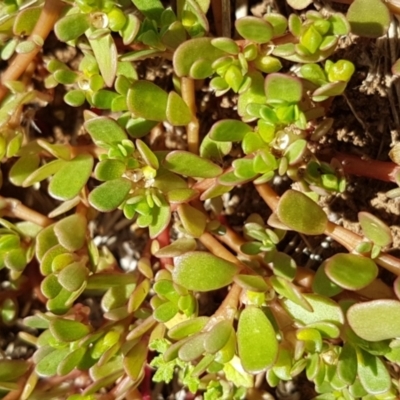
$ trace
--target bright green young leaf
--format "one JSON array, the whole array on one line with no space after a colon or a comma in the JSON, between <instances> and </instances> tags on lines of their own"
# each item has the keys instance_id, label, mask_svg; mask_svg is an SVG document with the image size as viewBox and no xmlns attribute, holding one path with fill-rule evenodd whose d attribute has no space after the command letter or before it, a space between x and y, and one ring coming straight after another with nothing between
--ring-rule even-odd
<instances>
[{"instance_id":1,"label":"bright green young leaf","mask_svg":"<svg viewBox=\"0 0 400 400\"><path fill-rule=\"evenodd\" d=\"M58 244L58 240L54 232L54 225L50 225L50 226L43 228L39 233L36 239L36 249L35 247L36 256L40 262L43 258L43 257L47 251Z\"/></svg>"},{"instance_id":2,"label":"bright green young leaf","mask_svg":"<svg viewBox=\"0 0 400 400\"><path fill-rule=\"evenodd\" d=\"M238 120L234 120L226 119L217 122L213 125L209 133L209 135L212 140L219 141L227 142L242 141L246 134L247 133L252 131L252 128L247 124Z\"/></svg>"},{"instance_id":3,"label":"bright green young leaf","mask_svg":"<svg viewBox=\"0 0 400 400\"><path fill-rule=\"evenodd\" d=\"M217 165L206 159L204 159L192 153L185 151L176 150L169 153L165 159L164 164L163 162L164 167L173 172L190 177L203 178L212 178L217 176L222 173L222 169Z\"/></svg>"},{"instance_id":4,"label":"bright green young leaf","mask_svg":"<svg viewBox=\"0 0 400 400\"><path fill-rule=\"evenodd\" d=\"M238 267L234 264L223 259L215 256L209 253L198 251L200 252L189 252L174 259L175 261L175 266L173 272L173 277L174 281L189 290L200 291L212 291L229 285L233 280L233 278L238 271Z\"/></svg>"},{"instance_id":5,"label":"bright green young leaf","mask_svg":"<svg viewBox=\"0 0 400 400\"><path fill-rule=\"evenodd\" d=\"M54 227L54 231L58 239L59 243L69 251L72 252L76 251L83 247L86 239L86 235L87 223L86 219L83 215L79 214L73 214L57 222Z\"/></svg>"},{"instance_id":6,"label":"bright green young leaf","mask_svg":"<svg viewBox=\"0 0 400 400\"><path fill-rule=\"evenodd\" d=\"M102 142L110 145L117 142L127 139L127 135L118 123L114 120L110 118L106 117L97 117L87 120L85 123L85 128L95 142Z\"/></svg>"},{"instance_id":7,"label":"bright green young leaf","mask_svg":"<svg viewBox=\"0 0 400 400\"><path fill-rule=\"evenodd\" d=\"M273 35L273 28L271 24L263 19L251 16L247 16L236 20L235 25L236 29L241 36L246 39L252 41L256 43L266 43L270 41Z\"/></svg>"},{"instance_id":8,"label":"bright green young leaf","mask_svg":"<svg viewBox=\"0 0 400 400\"><path fill-rule=\"evenodd\" d=\"M307 196L299 191L291 190L287 190L280 199L277 210L277 216L281 222L297 232L312 235L322 234L326 228L328 220L326 215L320 206Z\"/></svg>"},{"instance_id":9,"label":"bright green young leaf","mask_svg":"<svg viewBox=\"0 0 400 400\"><path fill-rule=\"evenodd\" d=\"M350 24L352 33L361 36L376 38L384 35L388 29L390 21L390 12L386 5L380 0L355 0L350 6L347 13L347 19Z\"/></svg>"},{"instance_id":10,"label":"bright green young leaf","mask_svg":"<svg viewBox=\"0 0 400 400\"><path fill-rule=\"evenodd\" d=\"M14 164L11 168L9 174L10 178L10 182L16 186L22 186L23 182L38 168L40 161L40 157L36 154L28 154L19 158Z\"/></svg>"},{"instance_id":11,"label":"bright green young leaf","mask_svg":"<svg viewBox=\"0 0 400 400\"><path fill-rule=\"evenodd\" d=\"M170 301L166 301L168 302L163 303L157 307L154 311L153 315L155 320L159 322L165 323L172 319L179 311L178 306L172 302Z\"/></svg>"},{"instance_id":12,"label":"bright green young leaf","mask_svg":"<svg viewBox=\"0 0 400 400\"><path fill-rule=\"evenodd\" d=\"M267 317L259 308L253 307L246 307L240 314L237 331L238 352L243 368L247 371L254 374L258 373L270 367L276 359L278 354L278 343L275 331L271 323Z\"/></svg>"},{"instance_id":13,"label":"bright green young leaf","mask_svg":"<svg viewBox=\"0 0 400 400\"><path fill-rule=\"evenodd\" d=\"M166 110L166 115L167 119L172 125L177 126L188 125L191 120L192 116L189 108L181 97L175 91L171 91L168 95Z\"/></svg>"},{"instance_id":14,"label":"bright green young leaf","mask_svg":"<svg viewBox=\"0 0 400 400\"><path fill-rule=\"evenodd\" d=\"M212 45L212 39L208 37L196 38L184 42L178 47L174 53L173 60L174 71L179 77L188 76L192 66L197 60L204 59L210 66L217 59L226 55L226 53ZM197 79L206 78L210 75L197 77Z\"/></svg>"},{"instance_id":15,"label":"bright green young leaf","mask_svg":"<svg viewBox=\"0 0 400 400\"><path fill-rule=\"evenodd\" d=\"M155 84L149 81L140 80L133 83L132 87L129 89L127 97L127 104L129 109L136 117L140 117L152 121L165 121L167 118L166 111L167 113L168 95L165 91Z\"/></svg>"},{"instance_id":16,"label":"bright green young leaf","mask_svg":"<svg viewBox=\"0 0 400 400\"><path fill-rule=\"evenodd\" d=\"M65 16L56 22L54 30L59 40L66 42L73 40L84 34L86 30L90 27L90 15L83 13L73 13Z\"/></svg>"},{"instance_id":17,"label":"bright green young leaf","mask_svg":"<svg viewBox=\"0 0 400 400\"><path fill-rule=\"evenodd\" d=\"M287 0L287 1L290 6L291 7L296 10L302 10L309 6L312 2L312 0Z\"/></svg>"},{"instance_id":18,"label":"bright green young leaf","mask_svg":"<svg viewBox=\"0 0 400 400\"><path fill-rule=\"evenodd\" d=\"M350 307L347 313L347 318L351 327L357 335L364 339L372 342L400 337L400 302L396 300L380 299L361 303L357 303Z\"/></svg>"},{"instance_id":19,"label":"bright green young leaf","mask_svg":"<svg viewBox=\"0 0 400 400\"><path fill-rule=\"evenodd\" d=\"M92 206L100 211L104 212L108 212L113 210L119 207L125 199L131 189L131 182L124 178L121 178L113 180L107 181L102 184L94 189L89 195L89 201Z\"/></svg>"},{"instance_id":20,"label":"bright green young leaf","mask_svg":"<svg viewBox=\"0 0 400 400\"><path fill-rule=\"evenodd\" d=\"M392 236L390 228L387 225L374 215L367 212L359 212L358 217L361 227L365 236L375 244L382 247L389 246L392 242Z\"/></svg>"},{"instance_id":21,"label":"bright green young leaf","mask_svg":"<svg viewBox=\"0 0 400 400\"><path fill-rule=\"evenodd\" d=\"M49 185L49 192L52 197L61 200L68 200L77 196L84 186L89 178L93 167L93 157L88 154L80 154L73 159L65 163L54 175Z\"/></svg>"},{"instance_id":22,"label":"bright green young leaf","mask_svg":"<svg viewBox=\"0 0 400 400\"><path fill-rule=\"evenodd\" d=\"M359 290L369 285L377 276L379 271L375 262L368 258L355 254L346 254L338 253L325 261L325 273L334 283L343 288L349 290Z\"/></svg>"},{"instance_id":23,"label":"bright green young leaf","mask_svg":"<svg viewBox=\"0 0 400 400\"><path fill-rule=\"evenodd\" d=\"M303 93L303 89L301 81L297 78L286 74L278 73L273 73L266 76L264 89L268 104L269 102L270 104L291 103L298 103L302 98Z\"/></svg>"}]
</instances>

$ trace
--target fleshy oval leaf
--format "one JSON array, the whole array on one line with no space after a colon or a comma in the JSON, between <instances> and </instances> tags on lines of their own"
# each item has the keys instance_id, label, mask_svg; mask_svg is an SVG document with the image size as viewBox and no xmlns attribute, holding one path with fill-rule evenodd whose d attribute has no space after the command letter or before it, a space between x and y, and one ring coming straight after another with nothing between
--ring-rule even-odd
<instances>
[{"instance_id":1,"label":"fleshy oval leaf","mask_svg":"<svg viewBox=\"0 0 400 400\"><path fill-rule=\"evenodd\" d=\"M86 239L86 231L87 223L86 219L83 215L79 214L73 214L57 222L54 227L54 231L59 241L59 243L69 251L72 252L76 251L83 247Z\"/></svg>"},{"instance_id":2,"label":"fleshy oval leaf","mask_svg":"<svg viewBox=\"0 0 400 400\"><path fill-rule=\"evenodd\" d=\"M325 271L327 276L336 284L344 289L353 290L359 290L369 285L378 275L378 268L374 261L369 258L354 254L346 254L338 253L325 261Z\"/></svg>"},{"instance_id":3,"label":"fleshy oval leaf","mask_svg":"<svg viewBox=\"0 0 400 400\"><path fill-rule=\"evenodd\" d=\"M226 142L242 141L246 134L247 133L252 131L252 128L247 124L241 121L237 120L229 119L224 119L226 120L219 121L213 125L209 133L209 136L212 140Z\"/></svg>"},{"instance_id":4,"label":"fleshy oval leaf","mask_svg":"<svg viewBox=\"0 0 400 400\"><path fill-rule=\"evenodd\" d=\"M238 352L240 357L243 368L248 372L256 374L266 369L272 365L277 358L278 350L278 343L275 331L271 323L267 317L259 308L253 307L246 307L240 314L237 331Z\"/></svg>"},{"instance_id":5,"label":"fleshy oval leaf","mask_svg":"<svg viewBox=\"0 0 400 400\"><path fill-rule=\"evenodd\" d=\"M111 211L115 209L122 204L129 192L131 188L131 182L124 178L121 178L113 180L104 182L103 184L95 188L89 195L89 201L92 206L100 211L105 212Z\"/></svg>"},{"instance_id":6,"label":"fleshy oval leaf","mask_svg":"<svg viewBox=\"0 0 400 400\"><path fill-rule=\"evenodd\" d=\"M234 264L230 262L206 252L194 251L175 258L175 266L172 274L174 281L189 290L204 292L220 289L232 283L233 278L238 271L238 267Z\"/></svg>"},{"instance_id":7,"label":"fleshy oval leaf","mask_svg":"<svg viewBox=\"0 0 400 400\"><path fill-rule=\"evenodd\" d=\"M246 39L252 41L256 43L266 43L270 41L273 35L273 29L272 25L263 19L251 16L247 16L236 20L235 25L236 29L241 36Z\"/></svg>"},{"instance_id":8,"label":"fleshy oval leaf","mask_svg":"<svg viewBox=\"0 0 400 400\"><path fill-rule=\"evenodd\" d=\"M76 13L67 15L62 18L55 24L54 29L56 35L60 41L67 42L75 39L84 34L86 30L90 27L90 15L85 13Z\"/></svg>"},{"instance_id":9,"label":"fleshy oval leaf","mask_svg":"<svg viewBox=\"0 0 400 400\"><path fill-rule=\"evenodd\" d=\"M396 300L382 299L359 303L357 303L351 306L347 312L347 318L351 327L357 335L364 339L372 342L400 337L400 302Z\"/></svg>"},{"instance_id":10,"label":"fleshy oval leaf","mask_svg":"<svg viewBox=\"0 0 400 400\"><path fill-rule=\"evenodd\" d=\"M155 84L149 81L140 80L133 83L132 87L128 90L127 101L128 109L137 117L143 118L147 120L156 121L163 121L167 120L166 109L167 111L168 95L165 91Z\"/></svg>"},{"instance_id":11,"label":"fleshy oval leaf","mask_svg":"<svg viewBox=\"0 0 400 400\"><path fill-rule=\"evenodd\" d=\"M52 197L61 200L69 200L77 196L84 186L89 178L93 167L93 157L88 154L80 154L73 159L67 162L56 172L49 185L49 192Z\"/></svg>"},{"instance_id":12,"label":"fleshy oval leaf","mask_svg":"<svg viewBox=\"0 0 400 400\"><path fill-rule=\"evenodd\" d=\"M209 160L201 158L201 157L189 152L185 151L176 150L169 153L164 161L164 167L173 172L190 177L205 178L212 178L217 176L222 173L222 168L215 164Z\"/></svg>"},{"instance_id":13,"label":"fleshy oval leaf","mask_svg":"<svg viewBox=\"0 0 400 400\"><path fill-rule=\"evenodd\" d=\"M310 198L301 192L293 190L287 190L282 196L279 201L276 213L280 221L291 229L292 229L300 233L311 235L323 234L327 226L328 219L321 207Z\"/></svg>"},{"instance_id":14,"label":"fleshy oval leaf","mask_svg":"<svg viewBox=\"0 0 400 400\"><path fill-rule=\"evenodd\" d=\"M87 120L85 123L85 128L95 142L100 142L108 144L112 144L127 139L126 133L116 121L110 118L106 117L98 117Z\"/></svg>"},{"instance_id":15,"label":"fleshy oval leaf","mask_svg":"<svg viewBox=\"0 0 400 400\"><path fill-rule=\"evenodd\" d=\"M392 242L392 235L390 229L387 225L374 215L367 212L359 212L358 217L361 227L365 236L375 244L382 247L389 246Z\"/></svg>"}]
</instances>

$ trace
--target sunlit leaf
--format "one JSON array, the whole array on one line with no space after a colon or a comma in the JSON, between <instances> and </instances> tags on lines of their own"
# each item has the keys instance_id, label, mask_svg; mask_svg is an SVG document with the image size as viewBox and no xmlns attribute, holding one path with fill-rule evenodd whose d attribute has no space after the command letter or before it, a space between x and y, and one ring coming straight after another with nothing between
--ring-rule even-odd
<instances>
[{"instance_id":1,"label":"sunlit leaf","mask_svg":"<svg viewBox=\"0 0 400 400\"><path fill-rule=\"evenodd\" d=\"M89 14L81 13L74 13L65 16L56 22L54 30L59 40L66 42L75 39L84 34L86 30L90 27L90 18Z\"/></svg>"},{"instance_id":2,"label":"sunlit leaf","mask_svg":"<svg viewBox=\"0 0 400 400\"><path fill-rule=\"evenodd\" d=\"M174 259L175 261L175 266L173 272L173 278L175 282L190 290L201 291L212 291L229 285L232 281L234 276L238 271L238 267L234 264L223 259L206 252L189 252Z\"/></svg>"},{"instance_id":3,"label":"sunlit leaf","mask_svg":"<svg viewBox=\"0 0 400 400\"><path fill-rule=\"evenodd\" d=\"M73 214L57 222L54 227L54 231L58 239L60 244L68 250L72 252L80 249L83 245L85 241L86 237L87 222L85 217L80 214Z\"/></svg>"},{"instance_id":4,"label":"sunlit leaf","mask_svg":"<svg viewBox=\"0 0 400 400\"><path fill-rule=\"evenodd\" d=\"M94 207L100 211L105 212L111 211L115 209L120 206L125 199L129 192L131 188L131 182L124 178L120 178L104 182L102 185L95 188L89 195L89 201Z\"/></svg>"},{"instance_id":5,"label":"sunlit leaf","mask_svg":"<svg viewBox=\"0 0 400 400\"><path fill-rule=\"evenodd\" d=\"M260 18L249 16L236 20L235 25L236 29L241 36L246 39L252 41L256 43L265 43L271 40L273 33L273 29L272 25L268 22Z\"/></svg>"},{"instance_id":6,"label":"sunlit leaf","mask_svg":"<svg viewBox=\"0 0 400 400\"><path fill-rule=\"evenodd\" d=\"M389 245L392 241L392 235L390 229L387 225L374 215L367 212L359 212L358 217L361 227L365 236L375 244L384 247Z\"/></svg>"},{"instance_id":7,"label":"sunlit leaf","mask_svg":"<svg viewBox=\"0 0 400 400\"><path fill-rule=\"evenodd\" d=\"M280 199L277 210L277 215L281 222L290 228L298 232L310 235L315 235L322 234L326 228L328 220L326 215L320 206L307 196L299 191L291 190L287 190Z\"/></svg>"},{"instance_id":8,"label":"sunlit leaf","mask_svg":"<svg viewBox=\"0 0 400 400\"><path fill-rule=\"evenodd\" d=\"M165 91L155 84L149 81L139 80L134 83L128 92L127 99L127 104L129 109L135 116L154 121L165 121L167 118L166 111L167 113L168 95Z\"/></svg>"},{"instance_id":9,"label":"sunlit leaf","mask_svg":"<svg viewBox=\"0 0 400 400\"><path fill-rule=\"evenodd\" d=\"M378 268L374 261L369 258L354 254L346 254L338 253L325 261L325 273L333 282L344 289L353 290L359 290L369 285L378 275Z\"/></svg>"},{"instance_id":10,"label":"sunlit leaf","mask_svg":"<svg viewBox=\"0 0 400 400\"><path fill-rule=\"evenodd\" d=\"M350 24L352 33L361 36L376 38L384 35L388 29L390 21L390 14L386 5L381 0L355 0L350 6L347 13L347 19Z\"/></svg>"},{"instance_id":11,"label":"sunlit leaf","mask_svg":"<svg viewBox=\"0 0 400 400\"><path fill-rule=\"evenodd\" d=\"M240 314L237 331L238 351L240 359L244 369L251 373L258 373L270 367L276 359L278 354L278 343L275 331L271 323L267 317L259 308L253 307L246 307Z\"/></svg>"},{"instance_id":12,"label":"sunlit leaf","mask_svg":"<svg viewBox=\"0 0 400 400\"><path fill-rule=\"evenodd\" d=\"M394 338L400 336L400 302L396 300L380 299L361 303L357 303L350 307L346 314L350 325L354 332L363 339L370 341L377 341Z\"/></svg>"},{"instance_id":13,"label":"sunlit leaf","mask_svg":"<svg viewBox=\"0 0 400 400\"><path fill-rule=\"evenodd\" d=\"M173 172L190 177L207 178L212 178L222 173L222 169L217 165L206 159L204 159L192 153L185 151L176 150L169 153L165 159L164 164L163 162L164 167Z\"/></svg>"},{"instance_id":14,"label":"sunlit leaf","mask_svg":"<svg viewBox=\"0 0 400 400\"><path fill-rule=\"evenodd\" d=\"M73 198L78 195L89 178L93 167L93 157L88 154L80 154L73 159L65 163L54 175L49 185L49 192L52 197L61 200L68 200Z\"/></svg>"}]
</instances>

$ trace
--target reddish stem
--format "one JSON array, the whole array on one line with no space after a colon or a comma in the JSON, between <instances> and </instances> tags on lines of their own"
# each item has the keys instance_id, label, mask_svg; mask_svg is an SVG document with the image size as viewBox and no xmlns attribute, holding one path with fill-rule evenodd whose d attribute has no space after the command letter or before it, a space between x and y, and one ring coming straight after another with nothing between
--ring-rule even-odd
<instances>
[{"instance_id":1,"label":"reddish stem","mask_svg":"<svg viewBox=\"0 0 400 400\"><path fill-rule=\"evenodd\" d=\"M361 176L375 179L388 182L396 182L395 178L396 174L400 172L400 166L392 162L387 162L361 158L353 155L342 153L335 153L333 157L340 162L344 172L347 174Z\"/></svg>"},{"instance_id":2,"label":"reddish stem","mask_svg":"<svg viewBox=\"0 0 400 400\"><path fill-rule=\"evenodd\" d=\"M157 236L157 240L161 248L167 246L171 243L170 236L170 227L169 225ZM173 265L173 261L172 258L166 257L161 257L159 260L162 268L166 268L168 264L169 265Z\"/></svg>"}]
</instances>

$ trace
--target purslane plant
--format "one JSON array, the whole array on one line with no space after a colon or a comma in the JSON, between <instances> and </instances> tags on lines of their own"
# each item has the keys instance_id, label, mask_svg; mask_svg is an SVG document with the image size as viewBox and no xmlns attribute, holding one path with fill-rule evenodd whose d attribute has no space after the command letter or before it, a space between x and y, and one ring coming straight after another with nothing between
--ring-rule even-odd
<instances>
[{"instance_id":1,"label":"purslane plant","mask_svg":"<svg viewBox=\"0 0 400 400\"><path fill-rule=\"evenodd\" d=\"M214 37L209 23L211 8L215 21L223 8L218 1L178 0L172 9L158 0L51 0L26 2L11 0L0 6L0 56L10 64L0 78L0 153L5 166L2 176L4 186L39 189L57 205L45 216L11 197L0 197L0 269L4 269L7 290L0 292L1 326L14 326L24 316L19 338L34 348L31 358L17 359L2 354L0 361L0 394L6 399L99 399L149 398L152 381L169 383L175 377L188 392L202 393L205 399L245 399L255 390L268 391L303 374L312 383L317 399L396 399L399 394L398 379L400 322L399 278L380 279L380 269L387 269L391 276L400 276L400 260L386 251L393 241L390 228L375 216L362 210L358 215L362 237L330 221L318 201L325 196L346 191L346 174L365 175L400 182L395 164L379 164L373 175L363 169L366 162L338 152L328 158L314 150L333 124L328 111L336 96L343 95L356 67L346 59L333 59L339 42L351 32L361 34L372 25L376 37L387 30L388 7L378 0L367 2L377 6L383 17L365 14L360 0L353 1L347 16L332 11L329 16L313 10L287 17L271 11L260 17L244 16L233 23L240 38ZM65 89L64 106L82 107L84 139L64 143L30 135L24 116L24 106L50 104L59 85ZM103 214L119 210L135 229L145 231L147 243L134 271L124 271L114 253L94 241L92 224ZM230 228L222 212L221 197L239 185L253 184L260 195L260 202L272 209L267 219L250 212L241 235ZM328 235L348 250L328 256L313 270L302 267L281 244L289 230L304 236ZM198 87L208 87L214 97L235 96L238 116L202 126L202 106L195 96ZM36 57L52 29L59 43L76 48L80 60L67 64L51 56ZM186 132L187 147L156 146L155 131ZM162 80L148 78L145 72L154 61L171 69ZM293 186L277 196L271 185L276 176L289 177ZM20 313L26 291L41 305L28 315ZM101 305L97 315L83 302L89 297ZM32 73L40 66L42 83L37 86ZM311 2L289 2L296 9L306 8ZM396 147L390 154L395 162Z\"/></svg>"}]
</instances>

